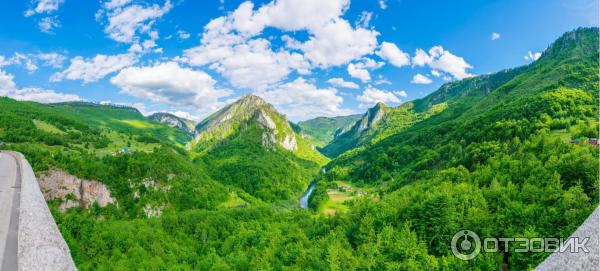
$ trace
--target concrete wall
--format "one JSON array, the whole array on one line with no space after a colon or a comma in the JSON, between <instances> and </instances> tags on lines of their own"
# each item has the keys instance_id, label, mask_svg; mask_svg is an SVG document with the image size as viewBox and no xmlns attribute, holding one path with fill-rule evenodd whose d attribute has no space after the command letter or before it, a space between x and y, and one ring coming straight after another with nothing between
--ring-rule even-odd
<instances>
[{"instance_id":1,"label":"concrete wall","mask_svg":"<svg viewBox=\"0 0 600 271\"><path fill-rule=\"evenodd\" d=\"M30 165L24 157L20 154L14 153L18 156L21 167L21 184L20 206L18 240L18 262L19 270L76 270L76 268L67 245L59 231L57 226L50 212L38 185L33 171Z\"/></svg>"}]
</instances>

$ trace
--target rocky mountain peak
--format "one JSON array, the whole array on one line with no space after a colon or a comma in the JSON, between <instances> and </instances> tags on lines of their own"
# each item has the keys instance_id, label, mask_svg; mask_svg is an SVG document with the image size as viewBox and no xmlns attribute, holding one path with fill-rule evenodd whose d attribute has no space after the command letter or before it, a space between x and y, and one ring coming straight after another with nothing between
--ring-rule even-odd
<instances>
[{"instance_id":1,"label":"rocky mountain peak","mask_svg":"<svg viewBox=\"0 0 600 271\"><path fill-rule=\"evenodd\" d=\"M153 121L167 125L171 127L179 129L190 134L193 134L195 129L195 125L193 121L178 117L172 114L168 113L155 113L147 117L147 118Z\"/></svg>"},{"instance_id":2,"label":"rocky mountain peak","mask_svg":"<svg viewBox=\"0 0 600 271\"><path fill-rule=\"evenodd\" d=\"M296 138L295 134L286 117L278 112L274 107L256 95L250 94L246 94L235 102L225 107L211 115L197 125L196 130L197 136L194 143L209 140L218 140L223 139L244 129L244 127L253 122L264 128L262 139L263 145L271 147L277 144L286 149L291 150L297 149Z\"/></svg>"}]
</instances>

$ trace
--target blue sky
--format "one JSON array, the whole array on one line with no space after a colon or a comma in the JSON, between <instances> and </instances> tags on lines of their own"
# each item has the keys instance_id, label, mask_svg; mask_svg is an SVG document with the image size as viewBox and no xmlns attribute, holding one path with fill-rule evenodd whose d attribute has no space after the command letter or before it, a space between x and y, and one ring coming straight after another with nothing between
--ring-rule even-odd
<instances>
[{"instance_id":1,"label":"blue sky","mask_svg":"<svg viewBox=\"0 0 600 271\"><path fill-rule=\"evenodd\" d=\"M579 26L598 26L598 1L592 0L415 1L399 0L292 0L266 1L118 0L100 1L46 0L20 1L4 1L0 23L0 94L18 99L46 102L81 100L131 105L146 113L166 111L198 120L246 93L254 93L266 99L293 120L301 120L317 116L332 116L363 112L378 101L395 105L425 96L446 82L526 64L535 60L548 45L563 33Z\"/></svg>"}]
</instances>

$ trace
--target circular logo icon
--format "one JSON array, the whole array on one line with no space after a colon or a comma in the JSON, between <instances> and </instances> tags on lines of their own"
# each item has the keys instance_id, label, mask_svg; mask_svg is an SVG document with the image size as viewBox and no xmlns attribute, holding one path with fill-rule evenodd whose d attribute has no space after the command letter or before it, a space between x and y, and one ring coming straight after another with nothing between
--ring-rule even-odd
<instances>
[{"instance_id":1,"label":"circular logo icon","mask_svg":"<svg viewBox=\"0 0 600 271\"><path fill-rule=\"evenodd\" d=\"M480 239L478 235L472 231L468 230L461 230L454 235L451 242L451 248L454 255L458 258L464 260L471 260L480 253L481 249L481 243Z\"/></svg>"}]
</instances>

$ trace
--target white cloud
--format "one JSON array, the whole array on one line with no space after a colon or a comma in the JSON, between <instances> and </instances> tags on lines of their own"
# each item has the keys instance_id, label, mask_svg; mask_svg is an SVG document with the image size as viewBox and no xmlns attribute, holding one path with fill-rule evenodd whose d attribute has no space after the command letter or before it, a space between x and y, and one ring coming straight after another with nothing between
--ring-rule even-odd
<instances>
[{"instance_id":1,"label":"white cloud","mask_svg":"<svg viewBox=\"0 0 600 271\"><path fill-rule=\"evenodd\" d=\"M38 64L45 66L49 66L55 68L60 68L65 59L64 55L55 52L49 53L27 54L16 52L13 56L7 59L3 56L0 56L0 67L10 65L17 65L22 66L31 73L36 71L38 68Z\"/></svg>"},{"instance_id":2,"label":"white cloud","mask_svg":"<svg viewBox=\"0 0 600 271\"><path fill-rule=\"evenodd\" d=\"M72 94L59 93L53 90L33 87L29 87L27 88L19 89L9 93L7 96L14 99L19 100L33 101L43 103L52 103L72 101L78 101L82 100L79 96Z\"/></svg>"},{"instance_id":3,"label":"white cloud","mask_svg":"<svg viewBox=\"0 0 600 271\"><path fill-rule=\"evenodd\" d=\"M379 74L377 77L377 80L374 81L374 84L377 85L386 84L391 85L392 83L392 82L386 79L383 75Z\"/></svg>"},{"instance_id":4,"label":"white cloud","mask_svg":"<svg viewBox=\"0 0 600 271\"><path fill-rule=\"evenodd\" d=\"M499 39L500 39L501 35L498 33L495 32L491 34L491 40L493 41Z\"/></svg>"},{"instance_id":5,"label":"white cloud","mask_svg":"<svg viewBox=\"0 0 600 271\"><path fill-rule=\"evenodd\" d=\"M394 91L393 93L400 97L407 97L407 93L403 90L399 91Z\"/></svg>"},{"instance_id":6,"label":"white cloud","mask_svg":"<svg viewBox=\"0 0 600 271\"><path fill-rule=\"evenodd\" d=\"M21 100L34 101L44 103L49 103L71 101L75 101L82 100L79 96L72 94L59 93L53 90L45 89L34 87L30 87L19 89L16 85L13 80L13 75L9 74L2 70L0 70L0 96L6 96L17 100Z\"/></svg>"},{"instance_id":7,"label":"white cloud","mask_svg":"<svg viewBox=\"0 0 600 271\"><path fill-rule=\"evenodd\" d=\"M65 1L63 0L33 0L32 3L32 7L31 7L25 11L24 15L27 17L37 14L47 13L51 13L57 11L62 3Z\"/></svg>"},{"instance_id":8,"label":"white cloud","mask_svg":"<svg viewBox=\"0 0 600 271\"><path fill-rule=\"evenodd\" d=\"M373 14L372 12L362 11L356 23L355 24L363 28L368 28Z\"/></svg>"},{"instance_id":9,"label":"white cloud","mask_svg":"<svg viewBox=\"0 0 600 271\"><path fill-rule=\"evenodd\" d=\"M415 55L413 56L412 61L412 66L424 66L430 63L432 60L429 56L424 50L420 49L416 49Z\"/></svg>"},{"instance_id":10,"label":"white cloud","mask_svg":"<svg viewBox=\"0 0 600 271\"><path fill-rule=\"evenodd\" d=\"M131 65L135 64L138 60L137 56L127 53L126 54L112 55L105 55L99 54L92 58L85 59L80 56L75 57L71 59L69 67L63 71L55 73L51 76L50 81L56 82L64 79L71 80L82 80L86 83L93 82L103 78L109 74L120 70Z\"/></svg>"},{"instance_id":11,"label":"white cloud","mask_svg":"<svg viewBox=\"0 0 600 271\"><path fill-rule=\"evenodd\" d=\"M474 76L466 70L474 68L462 58L455 55L446 50L441 46L433 46L428 52L428 53L421 49L417 49L414 57L413 58L413 66L423 66L428 65L431 69L447 73L451 75L456 79L461 79Z\"/></svg>"},{"instance_id":12,"label":"white cloud","mask_svg":"<svg viewBox=\"0 0 600 271\"><path fill-rule=\"evenodd\" d=\"M387 104L392 103L400 103L401 99L398 96L398 94L406 94L401 92L398 93L385 91L369 86L362 92L363 93L356 98L360 102L359 107L363 108L370 107L379 102L382 102Z\"/></svg>"},{"instance_id":13,"label":"white cloud","mask_svg":"<svg viewBox=\"0 0 600 271\"><path fill-rule=\"evenodd\" d=\"M111 0L104 3L104 7L108 9L114 9L128 4L133 0Z\"/></svg>"},{"instance_id":14,"label":"white cloud","mask_svg":"<svg viewBox=\"0 0 600 271\"><path fill-rule=\"evenodd\" d=\"M181 60L195 66L207 66L216 71L230 81L236 87L259 89L264 89L279 83L292 73L309 74L313 68L319 67L324 68L347 64L373 52L377 45L377 32L359 27L353 28L342 16L349 4L349 0L333 0L329 1L311 0L282 0L270 2L255 10L252 2L244 2L234 11L225 16L213 19L205 26L200 45L185 51ZM302 42L283 34L281 38L285 43L285 48L274 49L266 38L259 37L264 29L269 27L276 28L284 32L306 31L308 38Z\"/></svg>"},{"instance_id":15,"label":"white cloud","mask_svg":"<svg viewBox=\"0 0 600 271\"><path fill-rule=\"evenodd\" d=\"M388 0L378 0L378 3L381 9L385 10L387 7L386 1Z\"/></svg>"},{"instance_id":16,"label":"white cloud","mask_svg":"<svg viewBox=\"0 0 600 271\"><path fill-rule=\"evenodd\" d=\"M416 84L431 84L432 82L432 80L426 76L419 73L415 75L414 75L411 81L411 83Z\"/></svg>"},{"instance_id":17,"label":"white cloud","mask_svg":"<svg viewBox=\"0 0 600 271\"><path fill-rule=\"evenodd\" d=\"M541 53L539 52L534 52L528 51L527 55L524 56L524 59L529 62L538 60L541 56Z\"/></svg>"},{"instance_id":18,"label":"white cloud","mask_svg":"<svg viewBox=\"0 0 600 271\"><path fill-rule=\"evenodd\" d=\"M38 28L43 32L47 34L54 34L53 30L60 27L61 26L59 20L55 17L46 17L42 19L41 19L38 24Z\"/></svg>"},{"instance_id":19,"label":"white cloud","mask_svg":"<svg viewBox=\"0 0 600 271\"><path fill-rule=\"evenodd\" d=\"M35 72L38 68L39 67L35 64L35 60L32 55L24 54L17 52L11 58L5 61L4 62L5 65L22 65L27 71L31 73Z\"/></svg>"},{"instance_id":20,"label":"white cloud","mask_svg":"<svg viewBox=\"0 0 600 271\"><path fill-rule=\"evenodd\" d=\"M109 81L121 89L123 93L136 97L145 99L154 102L167 104L184 108L190 108L203 115L218 109L222 104L219 99L230 95L231 91L215 88L216 81L212 77L204 72L182 67L178 64L174 62L167 62L145 67L129 67L122 70Z\"/></svg>"},{"instance_id":21,"label":"white cloud","mask_svg":"<svg viewBox=\"0 0 600 271\"><path fill-rule=\"evenodd\" d=\"M293 120L303 120L319 116L335 116L351 114L355 112L342 108L343 98L339 96L335 88L330 88L320 89L309 83L304 78L298 78L293 81L268 90L260 91L255 93L263 98L268 102L274 105Z\"/></svg>"},{"instance_id":22,"label":"white cloud","mask_svg":"<svg viewBox=\"0 0 600 271\"><path fill-rule=\"evenodd\" d=\"M185 55L189 64L199 66L210 64L210 68L218 72L230 81L232 85L242 88L263 89L279 82L288 76L291 72L295 70L302 74L307 74L309 65L301 54L284 51L272 51L270 42L265 39L255 39L247 42L230 46L224 46L212 45L196 47L185 51Z\"/></svg>"},{"instance_id":23,"label":"white cloud","mask_svg":"<svg viewBox=\"0 0 600 271\"><path fill-rule=\"evenodd\" d=\"M145 6L138 4L131 4L131 1L115 1L113 0L104 4L102 9L95 15L99 19L106 15L108 23L105 28L104 31L110 38L118 42L125 43L137 43L140 39L139 35L144 34L153 35L152 27L155 21L171 10L172 6L170 0L166 0L163 6L156 4ZM150 37L154 40L156 38Z\"/></svg>"},{"instance_id":24,"label":"white cloud","mask_svg":"<svg viewBox=\"0 0 600 271\"><path fill-rule=\"evenodd\" d=\"M356 65L352 63L350 63L347 67L348 74L352 77L355 78L360 79L363 83L367 82L371 80L370 74L368 70L359 68L360 67L356 67Z\"/></svg>"},{"instance_id":25,"label":"white cloud","mask_svg":"<svg viewBox=\"0 0 600 271\"><path fill-rule=\"evenodd\" d=\"M354 29L348 22L342 19L337 19L332 22L328 23L321 27L311 31L314 35L299 47L313 64L322 68L343 65L353 60L372 53L376 49L378 32L361 28Z\"/></svg>"},{"instance_id":26,"label":"white cloud","mask_svg":"<svg viewBox=\"0 0 600 271\"><path fill-rule=\"evenodd\" d=\"M328 83L334 86L353 89L357 89L360 87L355 83L350 81L346 81L342 78L332 78L326 81L328 82Z\"/></svg>"},{"instance_id":27,"label":"white cloud","mask_svg":"<svg viewBox=\"0 0 600 271\"><path fill-rule=\"evenodd\" d=\"M54 68L61 68L66 58L64 55L54 52L50 52L52 53L40 53L36 55L37 59L41 60L45 66L50 66Z\"/></svg>"},{"instance_id":28,"label":"white cloud","mask_svg":"<svg viewBox=\"0 0 600 271\"><path fill-rule=\"evenodd\" d=\"M4 71L0 69L0 95L2 96L6 96L9 91L12 91L16 89L16 85L13 80L13 75L9 74Z\"/></svg>"},{"instance_id":29,"label":"white cloud","mask_svg":"<svg viewBox=\"0 0 600 271\"><path fill-rule=\"evenodd\" d=\"M377 55L389 62L393 65L397 67L401 67L410 64L410 56L399 49L395 44L387 42L382 42L380 49L377 51Z\"/></svg>"},{"instance_id":30,"label":"white cloud","mask_svg":"<svg viewBox=\"0 0 600 271\"><path fill-rule=\"evenodd\" d=\"M185 40L191 37L190 33L187 32L182 30L178 30L177 33L177 34L179 38L179 39L184 40Z\"/></svg>"},{"instance_id":31,"label":"white cloud","mask_svg":"<svg viewBox=\"0 0 600 271\"><path fill-rule=\"evenodd\" d=\"M179 110L175 111L172 111L168 112L178 117L190 120L198 121L197 116L195 116L187 112Z\"/></svg>"},{"instance_id":32,"label":"white cloud","mask_svg":"<svg viewBox=\"0 0 600 271\"><path fill-rule=\"evenodd\" d=\"M431 70L431 75L437 77L441 77L442 75L439 71L435 70Z\"/></svg>"},{"instance_id":33,"label":"white cloud","mask_svg":"<svg viewBox=\"0 0 600 271\"><path fill-rule=\"evenodd\" d=\"M377 69L385 65L385 63L383 62L378 62L370 58L364 57L357 62L356 61L355 66L360 69L368 69L372 70Z\"/></svg>"}]
</instances>

